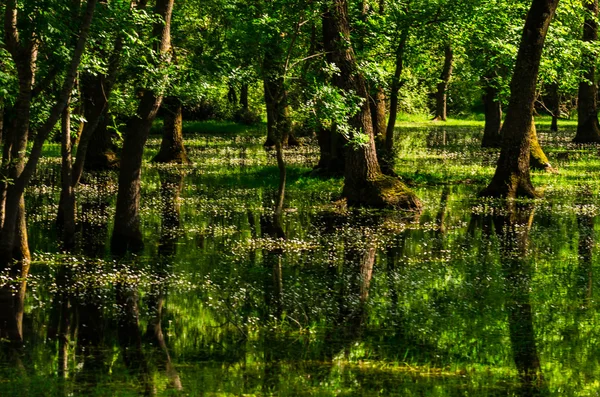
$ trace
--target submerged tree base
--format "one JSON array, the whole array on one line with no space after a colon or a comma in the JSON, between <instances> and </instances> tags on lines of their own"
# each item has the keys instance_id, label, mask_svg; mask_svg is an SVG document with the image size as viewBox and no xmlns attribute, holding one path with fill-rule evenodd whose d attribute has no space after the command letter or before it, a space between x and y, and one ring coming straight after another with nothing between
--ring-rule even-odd
<instances>
[{"instance_id":1,"label":"submerged tree base","mask_svg":"<svg viewBox=\"0 0 600 397\"><path fill-rule=\"evenodd\" d=\"M542 196L536 191L531 182L529 176L525 177L513 174L505 178L501 181L497 180L494 178L488 187L483 190L479 193L479 197L488 197L513 199L518 197L529 198L538 198Z\"/></svg>"},{"instance_id":2,"label":"submerged tree base","mask_svg":"<svg viewBox=\"0 0 600 397\"><path fill-rule=\"evenodd\" d=\"M360 188L349 188L346 184L344 187L343 196L346 197L349 206L360 206L376 208L384 208L397 209L407 211L420 211L423 206L415 194L403 183L397 178L383 175L375 180L367 180Z\"/></svg>"}]
</instances>

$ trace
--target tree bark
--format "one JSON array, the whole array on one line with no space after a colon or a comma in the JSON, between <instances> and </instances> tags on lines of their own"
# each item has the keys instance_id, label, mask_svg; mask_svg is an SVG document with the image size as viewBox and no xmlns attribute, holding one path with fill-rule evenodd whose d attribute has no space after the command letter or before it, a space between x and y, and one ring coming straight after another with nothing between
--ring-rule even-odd
<instances>
[{"instance_id":1,"label":"tree bark","mask_svg":"<svg viewBox=\"0 0 600 397\"><path fill-rule=\"evenodd\" d=\"M484 89L483 101L485 112L485 123L482 143L482 147L488 147L499 148L501 145L501 134L500 134L502 122L502 106L498 96L499 92L495 87L487 83Z\"/></svg>"},{"instance_id":2,"label":"tree bark","mask_svg":"<svg viewBox=\"0 0 600 397\"><path fill-rule=\"evenodd\" d=\"M536 197L537 195L531 182L530 174L531 125L537 80L542 51L548 28L558 6L558 0L534 0L527 16L511 84L511 95L508 111L502 131L502 148L495 174L490 184L480 195L487 196L499 196L513 198L519 196Z\"/></svg>"},{"instance_id":3,"label":"tree bark","mask_svg":"<svg viewBox=\"0 0 600 397\"><path fill-rule=\"evenodd\" d=\"M600 125L598 119L597 97L598 93L597 85L595 74L596 57L594 51L588 51L584 49L582 62L585 69L584 80L580 82L579 86L578 101L578 123L576 136L574 137L573 142L578 143L595 143L600 142ZM587 11L584 23L583 36L583 42L592 43L598 41L598 25L596 21L598 14L598 0L585 0L584 5Z\"/></svg>"},{"instance_id":4,"label":"tree bark","mask_svg":"<svg viewBox=\"0 0 600 397\"><path fill-rule=\"evenodd\" d=\"M447 121L447 91L450 79L452 75L453 67L453 51L451 46L447 44L444 49L444 64L440 78L440 82L437 84L436 103L436 113L434 121Z\"/></svg>"},{"instance_id":5,"label":"tree bark","mask_svg":"<svg viewBox=\"0 0 600 397\"><path fill-rule=\"evenodd\" d=\"M370 103L372 118L374 134L377 139L385 144L386 124L386 100L385 93L382 87L377 87L374 92L370 99Z\"/></svg>"},{"instance_id":6,"label":"tree bark","mask_svg":"<svg viewBox=\"0 0 600 397\"><path fill-rule=\"evenodd\" d=\"M142 158L145 144L152 125L162 101L162 96L150 91L145 91L137 110L137 116L128 121L123 147L115 217L115 224L111 242L111 251L116 255L124 254L127 250L138 251L143 248L142 234L140 228L139 210ZM155 50L158 56L163 57L168 60L168 53L171 47L170 40L170 26L174 0L158 0L155 9L156 16L160 17L161 21L155 24L153 30L153 37L157 39Z\"/></svg>"},{"instance_id":7,"label":"tree bark","mask_svg":"<svg viewBox=\"0 0 600 397\"><path fill-rule=\"evenodd\" d=\"M364 143L347 145L345 173L343 195L350 205L354 205L374 207L390 207L408 210L420 210L421 204L416 197L399 179L383 175L379 166L375 148L372 120L369 107L365 80L358 70L354 52L350 44L350 25L348 17L348 5L347 0L332 0L327 3L327 8L323 16L324 43L326 52L330 52L332 60L340 70L339 75L335 77L334 83L338 88L347 92L353 92L364 100L358 113L350 118L349 123L351 129L350 140L356 137L356 131L367 135L368 141Z\"/></svg>"},{"instance_id":8,"label":"tree bark","mask_svg":"<svg viewBox=\"0 0 600 397\"><path fill-rule=\"evenodd\" d=\"M166 97L162 104L165 114L164 118L163 135L160 150L152 161L162 163L190 164L184 144L183 133L182 129L183 121L182 110L183 106L181 101L175 97Z\"/></svg>"}]
</instances>

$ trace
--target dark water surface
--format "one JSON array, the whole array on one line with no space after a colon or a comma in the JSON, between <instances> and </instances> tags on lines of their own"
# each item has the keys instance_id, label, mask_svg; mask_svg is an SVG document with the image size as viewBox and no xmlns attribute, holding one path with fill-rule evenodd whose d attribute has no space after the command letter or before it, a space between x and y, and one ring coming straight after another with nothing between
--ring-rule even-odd
<instances>
[{"instance_id":1,"label":"dark water surface","mask_svg":"<svg viewBox=\"0 0 600 397\"><path fill-rule=\"evenodd\" d=\"M398 172L411 181L426 207L419 217L388 211L346 210L335 203L342 181L308 178L307 173L319 154L311 145L286 153L290 167L282 239L272 218L278 178L273 155L264 153L258 138L195 137L188 142L194 166L184 168L149 165L144 169L142 211L145 251L138 256L111 259L108 248L116 193L115 174L92 175L79 190L79 245L73 254L59 254L54 223L58 197L58 159L48 156L28 194L29 234L34 257L25 289L22 277L1 276L0 318L22 317L22 329L4 329L1 335L22 334L23 343L1 342L0 396L277 395L519 396L524 395L596 396L600 391L600 323L597 301L598 158L596 148L567 146L566 137L542 136L552 162L561 168L560 176L535 175L535 183L545 191L545 200L508 204L476 199L483 181L490 179L496 154L478 149L478 129L414 129L401 132Z\"/></svg>"}]
</instances>

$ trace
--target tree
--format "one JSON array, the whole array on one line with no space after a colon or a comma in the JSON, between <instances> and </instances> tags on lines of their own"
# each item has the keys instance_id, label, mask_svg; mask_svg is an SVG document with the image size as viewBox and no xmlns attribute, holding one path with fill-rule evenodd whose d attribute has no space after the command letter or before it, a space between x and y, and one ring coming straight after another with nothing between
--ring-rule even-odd
<instances>
[{"instance_id":1,"label":"tree","mask_svg":"<svg viewBox=\"0 0 600 397\"><path fill-rule=\"evenodd\" d=\"M530 179L531 122L536 92L537 79L543 47L549 25L556 11L558 0L533 0L531 7L527 16L511 83L511 94L508 111L502 131L502 147L495 174L489 186L480 193L485 196L500 196L510 198L514 198L518 196L536 197L537 195Z\"/></svg>"},{"instance_id":2,"label":"tree","mask_svg":"<svg viewBox=\"0 0 600 397\"><path fill-rule=\"evenodd\" d=\"M444 63L439 82L437 85L436 100L436 113L434 121L447 121L447 91L453 69L453 52L452 47L449 43L444 46Z\"/></svg>"},{"instance_id":3,"label":"tree","mask_svg":"<svg viewBox=\"0 0 600 397\"><path fill-rule=\"evenodd\" d=\"M578 106L578 118L577 133L572 142L581 143L587 143L600 142L600 124L598 120L597 98L598 92L595 74L596 62L596 55L593 49L584 49L582 62L585 70L584 79L579 83ZM587 11L584 22L583 33L583 40L585 44L592 44L598 40L598 0L582 0Z\"/></svg>"},{"instance_id":4,"label":"tree","mask_svg":"<svg viewBox=\"0 0 600 397\"><path fill-rule=\"evenodd\" d=\"M368 95L364 78L358 70L354 53L350 40L350 29L347 0L331 0L326 3L326 7L323 17L324 49L330 54L331 60L340 71L333 81L337 87L347 93L355 92L361 102L356 112L348 121L348 137L351 143L346 150L346 161L343 194L347 199L350 205L361 205L375 207L393 207L408 210L419 210L421 205L418 199L399 179L383 175L380 169L375 149L373 127L368 100Z\"/></svg>"},{"instance_id":5,"label":"tree","mask_svg":"<svg viewBox=\"0 0 600 397\"><path fill-rule=\"evenodd\" d=\"M162 93L156 89L145 89L138 107L137 116L128 121L123 146L123 156L119 178L119 185L115 217L115 225L111 241L111 250L117 254L122 254L129 249L134 251L139 250L143 247L142 235L140 228L139 209L142 159L144 147L151 127L162 101ZM155 65L159 70L169 63L170 57L170 29L174 0L158 0L155 7L154 14L161 19L153 25L152 37L155 41L153 54ZM165 76L159 76L159 83L164 83Z\"/></svg>"}]
</instances>

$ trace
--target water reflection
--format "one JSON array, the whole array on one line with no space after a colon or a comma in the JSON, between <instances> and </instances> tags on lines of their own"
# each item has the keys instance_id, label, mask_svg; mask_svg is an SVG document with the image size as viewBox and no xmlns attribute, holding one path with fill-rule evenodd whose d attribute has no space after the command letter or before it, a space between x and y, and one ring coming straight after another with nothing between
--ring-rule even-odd
<instances>
[{"instance_id":1,"label":"water reflection","mask_svg":"<svg viewBox=\"0 0 600 397\"><path fill-rule=\"evenodd\" d=\"M114 203L113 180L83 186L79 253L35 257L26 297L21 267L5 270L11 273L11 295L0 295L2 346L3 353L0 374L11 382L0 382L0 395L170 395L174 394L285 395L424 395L459 396L577 395L595 388L593 381L600 375L594 342L598 337L594 295L596 197L592 195L578 197L576 205L542 201L520 205L473 200L478 186L449 185L416 187L427 206L420 219L406 219L397 213L363 210L349 211L333 202L325 183L309 189L297 170L290 168L285 211L279 219L272 214L277 198L274 174L251 166L257 158L249 144L237 152L219 141L219 147L190 153L205 156L208 164L184 171L168 167L150 168L143 182L142 219L148 245L142 256L110 258L106 245ZM34 250L45 251L53 236L47 219L32 224ZM436 145L463 145L463 135L448 130L445 140L437 135L424 136ZM221 162L210 164L216 150L225 153L227 174L222 176ZM14 376L17 356L27 377ZM244 160L244 170L237 169L237 158ZM44 207L43 197L33 204Z\"/></svg>"},{"instance_id":2,"label":"water reflection","mask_svg":"<svg viewBox=\"0 0 600 397\"><path fill-rule=\"evenodd\" d=\"M503 208L499 208L494 216L494 225L500 240L500 252L506 292L505 305L508 316L509 329L514 361L522 381L522 395L540 395L543 385L543 378L533 322L532 306L530 302L530 295L532 272L531 262L528 257L529 235L534 217L534 208L532 204L519 204L511 200Z\"/></svg>"}]
</instances>

